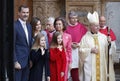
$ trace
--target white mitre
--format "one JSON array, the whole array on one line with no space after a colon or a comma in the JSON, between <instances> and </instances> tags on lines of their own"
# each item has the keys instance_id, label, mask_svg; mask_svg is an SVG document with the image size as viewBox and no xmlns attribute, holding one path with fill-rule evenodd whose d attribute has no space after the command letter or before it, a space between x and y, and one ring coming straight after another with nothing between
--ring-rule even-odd
<instances>
[{"instance_id":1,"label":"white mitre","mask_svg":"<svg viewBox=\"0 0 120 81\"><path fill-rule=\"evenodd\" d=\"M93 14L90 13L90 11L87 15L87 18L89 22L89 23L99 25L99 17L97 12L95 10Z\"/></svg>"}]
</instances>

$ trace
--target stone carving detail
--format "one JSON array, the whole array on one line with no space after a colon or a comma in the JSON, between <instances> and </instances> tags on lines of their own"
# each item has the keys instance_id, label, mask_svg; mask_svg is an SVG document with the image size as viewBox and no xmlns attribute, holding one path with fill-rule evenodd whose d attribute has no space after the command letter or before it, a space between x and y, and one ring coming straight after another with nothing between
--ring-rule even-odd
<instances>
[{"instance_id":1,"label":"stone carving detail","mask_svg":"<svg viewBox=\"0 0 120 81\"><path fill-rule=\"evenodd\" d=\"M59 4L56 2L34 2L33 11L34 12L34 16L40 17L39 18L43 21L41 21L44 26L46 19L47 18L50 16L57 17L60 15L60 10L61 12L60 8L60 4Z\"/></svg>"}]
</instances>

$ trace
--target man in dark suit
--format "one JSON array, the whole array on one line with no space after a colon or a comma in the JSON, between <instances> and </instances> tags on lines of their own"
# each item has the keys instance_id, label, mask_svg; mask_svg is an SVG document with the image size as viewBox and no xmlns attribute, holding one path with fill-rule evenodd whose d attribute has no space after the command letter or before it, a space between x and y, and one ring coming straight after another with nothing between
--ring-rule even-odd
<instances>
[{"instance_id":1,"label":"man in dark suit","mask_svg":"<svg viewBox=\"0 0 120 81\"><path fill-rule=\"evenodd\" d=\"M23 5L21 5L18 10L18 14L19 18L18 18L16 22L15 20L14 27L14 60L15 76L15 81L28 81L29 69L29 58L30 50L32 42L32 31L31 26L27 21L29 17L29 8L27 6Z\"/></svg>"}]
</instances>

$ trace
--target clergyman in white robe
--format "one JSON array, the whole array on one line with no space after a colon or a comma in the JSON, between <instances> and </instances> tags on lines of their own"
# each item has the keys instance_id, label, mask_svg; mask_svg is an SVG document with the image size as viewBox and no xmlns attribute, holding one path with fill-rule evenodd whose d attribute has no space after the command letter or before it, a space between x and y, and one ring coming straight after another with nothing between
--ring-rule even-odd
<instances>
[{"instance_id":1,"label":"clergyman in white robe","mask_svg":"<svg viewBox=\"0 0 120 81\"><path fill-rule=\"evenodd\" d=\"M79 60L80 66L79 65L80 71L80 81L97 81L97 78L99 78L99 80L100 81L107 81L107 66L108 58L107 60L108 54L108 44L107 37L103 34L99 32L96 34L92 34L89 30L83 37L80 43L79 42L80 48L79 47L80 62ZM98 42L99 46L97 46L99 49L99 58L96 57L97 54L91 53L91 49L97 45L95 45L94 36L97 36L98 38ZM115 81L115 77L113 68L110 67L113 67L113 64L110 63L109 66L110 68L109 73L110 73L109 77L109 81ZM97 60L99 60L99 66L97 66ZM98 76L97 73L99 73L99 77ZM110 61L111 63L111 58ZM99 68L99 72L98 71Z\"/></svg>"}]
</instances>

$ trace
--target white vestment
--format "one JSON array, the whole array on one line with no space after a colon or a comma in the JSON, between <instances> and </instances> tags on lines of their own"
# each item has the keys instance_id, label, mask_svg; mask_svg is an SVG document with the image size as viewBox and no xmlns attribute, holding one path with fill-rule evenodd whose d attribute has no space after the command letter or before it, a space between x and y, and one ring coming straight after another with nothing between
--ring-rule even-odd
<instances>
[{"instance_id":1,"label":"white vestment","mask_svg":"<svg viewBox=\"0 0 120 81\"><path fill-rule=\"evenodd\" d=\"M108 50L108 46L107 37L103 34L98 32L98 34L90 34L92 33L88 31L83 37L80 43L79 42L80 46L79 50L80 60L80 81L97 81L96 78L96 68L98 68L96 64L96 60L100 60L100 67L99 65L100 73L100 81L107 81L107 64ZM99 46L99 50L100 58L98 59L96 59L96 54L91 53L91 49L95 47L94 35L97 35L98 39ZM113 65L110 57L110 62L109 64L110 70L109 69L110 77L109 75L110 79L109 81L115 81L115 77L113 67ZM112 52L112 49L111 50Z\"/></svg>"},{"instance_id":2,"label":"white vestment","mask_svg":"<svg viewBox=\"0 0 120 81\"><path fill-rule=\"evenodd\" d=\"M74 68L78 68L79 64L78 65L79 60L78 62L79 57L78 52L78 48L74 49L72 49L72 66L70 67Z\"/></svg>"}]
</instances>

